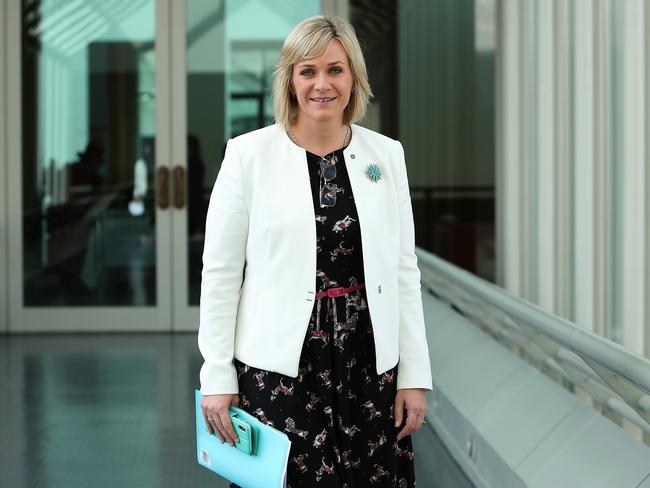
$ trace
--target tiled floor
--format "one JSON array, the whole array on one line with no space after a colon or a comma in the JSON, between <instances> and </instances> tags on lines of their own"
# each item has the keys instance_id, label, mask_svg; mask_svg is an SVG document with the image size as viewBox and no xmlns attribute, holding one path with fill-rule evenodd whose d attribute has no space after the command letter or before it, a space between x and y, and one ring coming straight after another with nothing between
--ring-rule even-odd
<instances>
[{"instance_id":1,"label":"tiled floor","mask_svg":"<svg viewBox=\"0 0 650 488\"><path fill-rule=\"evenodd\" d=\"M198 465L195 460L193 397L201 361L194 334L106 334L102 335L29 335L0 336L0 488L149 487L226 487L227 483ZM444 464L446 473L438 472L436 481L421 460L434 455L437 467L446 453L430 429L414 435L419 487L455 488L469 485L452 461ZM418 452L418 445L427 446L428 452ZM453 486L443 480L455 479Z\"/></svg>"}]
</instances>

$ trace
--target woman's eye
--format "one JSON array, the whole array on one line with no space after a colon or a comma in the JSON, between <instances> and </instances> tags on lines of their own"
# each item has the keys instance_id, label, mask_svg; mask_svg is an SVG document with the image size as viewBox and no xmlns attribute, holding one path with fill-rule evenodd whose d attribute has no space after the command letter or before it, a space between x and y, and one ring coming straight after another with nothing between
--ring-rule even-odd
<instances>
[{"instance_id":1,"label":"woman's eye","mask_svg":"<svg viewBox=\"0 0 650 488\"><path fill-rule=\"evenodd\" d=\"M309 69L305 70L304 69L301 73L302 76L309 76L313 74L313 70Z\"/></svg>"},{"instance_id":2,"label":"woman's eye","mask_svg":"<svg viewBox=\"0 0 650 488\"><path fill-rule=\"evenodd\" d=\"M342 68L338 67L336 67L331 69L331 72L338 74L342 73L343 72Z\"/></svg>"}]
</instances>

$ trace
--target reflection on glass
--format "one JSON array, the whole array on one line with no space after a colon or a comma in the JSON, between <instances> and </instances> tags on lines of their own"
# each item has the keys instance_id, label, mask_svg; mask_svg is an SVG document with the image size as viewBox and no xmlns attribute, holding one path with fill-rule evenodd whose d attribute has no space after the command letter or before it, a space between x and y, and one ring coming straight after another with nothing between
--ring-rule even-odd
<instances>
[{"instance_id":1,"label":"reflection on glass","mask_svg":"<svg viewBox=\"0 0 650 488\"><path fill-rule=\"evenodd\" d=\"M155 305L155 217L153 196L155 109L155 75L154 66L155 0L84 2L63 2L56 0L42 0L38 2L23 2L23 45L22 56L23 92L23 144L24 301L26 306L121 305Z\"/></svg>"},{"instance_id":2,"label":"reflection on glass","mask_svg":"<svg viewBox=\"0 0 650 488\"><path fill-rule=\"evenodd\" d=\"M494 134L494 37L496 0L375 0L370 11L366 0L349 0L350 19L364 48L371 85L375 96L362 125L401 140L405 148L413 205L417 245L489 280L495 280L494 225L495 195Z\"/></svg>"},{"instance_id":3,"label":"reflection on glass","mask_svg":"<svg viewBox=\"0 0 650 488\"><path fill-rule=\"evenodd\" d=\"M259 0L193 0L186 3L187 33L187 71L188 169L188 255L189 305L199 305L204 229L208 201L228 139L272 123L273 114L271 97L272 75L283 41L292 28L303 19L319 13L320 0L284 0L278 3Z\"/></svg>"}]
</instances>

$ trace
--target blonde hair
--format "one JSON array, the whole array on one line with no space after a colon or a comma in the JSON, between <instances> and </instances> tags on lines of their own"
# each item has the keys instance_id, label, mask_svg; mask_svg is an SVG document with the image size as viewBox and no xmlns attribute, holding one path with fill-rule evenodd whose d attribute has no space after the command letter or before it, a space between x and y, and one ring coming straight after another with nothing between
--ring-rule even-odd
<instances>
[{"instance_id":1,"label":"blonde hair","mask_svg":"<svg viewBox=\"0 0 650 488\"><path fill-rule=\"evenodd\" d=\"M274 74L273 89L273 100L275 121L280 124L286 129L290 128L292 120L296 118L298 113L298 105L296 100L290 97L291 83L294 65L301 61L319 56L325 51L329 43L333 39L340 41L347 54L353 78L353 87L348 105L344 110L343 119L344 124L354 123L364 117L370 99L373 95L369 84L364 57L353 27L346 21L338 17L318 15L304 20L297 25L289 34L284 42Z\"/></svg>"}]
</instances>

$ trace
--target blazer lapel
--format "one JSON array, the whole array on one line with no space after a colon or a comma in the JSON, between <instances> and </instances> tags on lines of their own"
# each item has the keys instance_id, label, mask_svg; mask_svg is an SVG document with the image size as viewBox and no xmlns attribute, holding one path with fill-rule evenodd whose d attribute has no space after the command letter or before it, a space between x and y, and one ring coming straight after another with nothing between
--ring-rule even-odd
<instances>
[{"instance_id":1,"label":"blazer lapel","mask_svg":"<svg viewBox=\"0 0 650 488\"><path fill-rule=\"evenodd\" d=\"M359 134L355 132L355 125L353 125L353 136L350 144L344 151L345 162L353 192L362 234L367 234L362 244L371 243L372 239L379 238L385 227L386 206L388 201L389 181L383 174L388 166L386 161L382 161L374 148L368 147ZM382 172L381 178L373 182L366 173L368 165L373 163L377 164Z\"/></svg>"}]
</instances>

